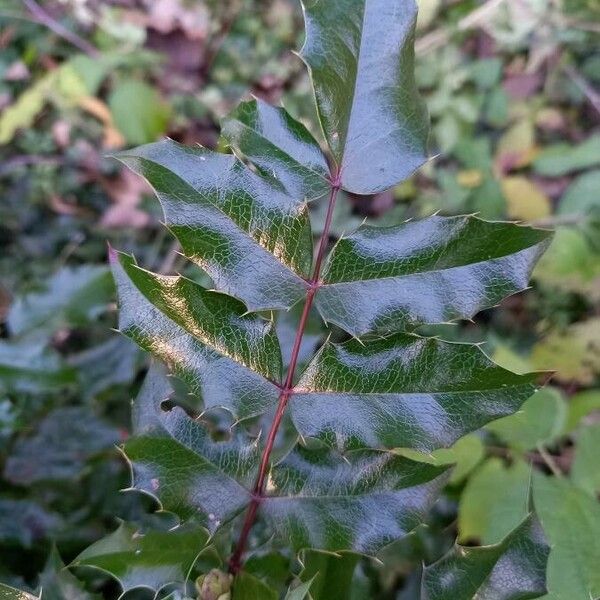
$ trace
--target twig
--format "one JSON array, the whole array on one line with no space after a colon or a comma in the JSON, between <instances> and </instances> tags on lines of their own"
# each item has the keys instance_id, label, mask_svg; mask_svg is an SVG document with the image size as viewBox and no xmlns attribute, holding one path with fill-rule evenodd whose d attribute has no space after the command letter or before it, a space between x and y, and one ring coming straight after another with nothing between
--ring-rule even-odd
<instances>
[{"instance_id":1,"label":"twig","mask_svg":"<svg viewBox=\"0 0 600 600\"><path fill-rule=\"evenodd\" d=\"M418 55L423 55L438 48L448 42L453 33L458 32L466 31L477 26L487 17L499 8L507 0L488 0L487 2L464 17L459 21L454 30L450 29L437 29L417 40L415 46L415 50Z\"/></svg>"},{"instance_id":2,"label":"twig","mask_svg":"<svg viewBox=\"0 0 600 600\"><path fill-rule=\"evenodd\" d=\"M552 457L541 444L537 444L537 449L539 454L542 458L545 464L556 477L563 477L563 473L560 469L557 464Z\"/></svg>"},{"instance_id":3,"label":"twig","mask_svg":"<svg viewBox=\"0 0 600 600\"><path fill-rule=\"evenodd\" d=\"M230 8L222 22L218 32L214 35L209 44L203 62L201 69L201 73L204 79L206 79L218 54L232 27L242 7L241 1L236 0Z\"/></svg>"},{"instance_id":4,"label":"twig","mask_svg":"<svg viewBox=\"0 0 600 600\"><path fill-rule=\"evenodd\" d=\"M550 228L561 226L576 226L584 223L586 219L586 215L578 214L573 214L571 215L559 215L538 219L531 222L529 224L535 227Z\"/></svg>"},{"instance_id":5,"label":"twig","mask_svg":"<svg viewBox=\"0 0 600 600\"><path fill-rule=\"evenodd\" d=\"M600 92L593 88L589 83L577 69L571 65L564 64L566 65L562 65L562 70L568 75L578 88L582 91L596 111L600 114Z\"/></svg>"},{"instance_id":6,"label":"twig","mask_svg":"<svg viewBox=\"0 0 600 600\"><path fill-rule=\"evenodd\" d=\"M88 55L93 58L100 58L100 53L96 48L78 35L65 27L57 21L48 13L34 0L22 0L24 4L36 22L45 26L57 35L70 43Z\"/></svg>"}]
</instances>

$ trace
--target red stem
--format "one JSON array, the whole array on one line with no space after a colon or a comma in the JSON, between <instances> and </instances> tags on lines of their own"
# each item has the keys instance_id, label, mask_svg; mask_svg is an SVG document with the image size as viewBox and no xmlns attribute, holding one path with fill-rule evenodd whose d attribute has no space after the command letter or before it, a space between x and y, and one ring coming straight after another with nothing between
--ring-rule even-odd
<instances>
[{"instance_id":1,"label":"red stem","mask_svg":"<svg viewBox=\"0 0 600 600\"><path fill-rule=\"evenodd\" d=\"M245 550L250 532L255 521L258 509L262 500L265 496L265 485L274 443L290 397L293 392L293 382L302 340L319 282L322 263L329 240L329 233L336 200L340 185L338 176L332 183L325 223L319 244L312 276L306 294L306 298L293 345L290 362L285 382L281 390L275 415L267 437L262 455L258 473L252 493L252 499L247 510L240 537L234 552L229 562L229 572L236 575L242 567L242 557Z\"/></svg>"}]
</instances>

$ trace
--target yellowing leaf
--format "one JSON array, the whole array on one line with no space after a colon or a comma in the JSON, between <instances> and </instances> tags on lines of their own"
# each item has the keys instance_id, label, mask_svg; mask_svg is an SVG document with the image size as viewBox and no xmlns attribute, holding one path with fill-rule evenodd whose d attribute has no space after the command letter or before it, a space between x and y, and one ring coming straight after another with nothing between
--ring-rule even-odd
<instances>
[{"instance_id":1,"label":"yellowing leaf","mask_svg":"<svg viewBox=\"0 0 600 600\"><path fill-rule=\"evenodd\" d=\"M496 162L501 172L505 172L512 169L524 167L531 163L537 153L535 146L535 132L533 124L528 118L523 118L514 125L500 138L497 148Z\"/></svg>"},{"instance_id":2,"label":"yellowing leaf","mask_svg":"<svg viewBox=\"0 0 600 600\"><path fill-rule=\"evenodd\" d=\"M465 170L458 173L457 178L457 182L463 187L470 188L474 188L478 187L482 184L483 180L483 176L482 172L476 169L469 170Z\"/></svg>"},{"instance_id":3,"label":"yellowing leaf","mask_svg":"<svg viewBox=\"0 0 600 600\"><path fill-rule=\"evenodd\" d=\"M524 177L518 176L513 177L505 177L501 182L503 192L507 201L507 208L509 217L519 220L526 221L530 221L548 216L551 212L551 204L549 199L543 191L531 181Z\"/></svg>"},{"instance_id":4,"label":"yellowing leaf","mask_svg":"<svg viewBox=\"0 0 600 600\"><path fill-rule=\"evenodd\" d=\"M600 371L600 318L595 318L574 325L563 331L551 333L534 347L531 359L534 366L540 369L550 369L556 371L555 378L562 381L574 381L584 385L591 385Z\"/></svg>"},{"instance_id":5,"label":"yellowing leaf","mask_svg":"<svg viewBox=\"0 0 600 600\"><path fill-rule=\"evenodd\" d=\"M114 124L111 112L107 105L99 99L92 96L85 96L79 99L78 103L81 108L95 117L104 124L104 134L103 147L110 149L119 148L123 146L125 142L123 135L117 129Z\"/></svg>"},{"instance_id":6,"label":"yellowing leaf","mask_svg":"<svg viewBox=\"0 0 600 600\"><path fill-rule=\"evenodd\" d=\"M577 292L592 300L600 299L600 261L583 233L577 229L561 228L555 232L555 236L548 250L537 265L533 275L534 279L552 287L569 292Z\"/></svg>"}]
</instances>

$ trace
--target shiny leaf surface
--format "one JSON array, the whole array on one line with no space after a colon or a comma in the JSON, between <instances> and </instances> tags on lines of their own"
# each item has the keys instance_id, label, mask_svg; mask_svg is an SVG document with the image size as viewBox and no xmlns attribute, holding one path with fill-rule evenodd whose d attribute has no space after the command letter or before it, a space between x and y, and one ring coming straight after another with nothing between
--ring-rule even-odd
<instances>
[{"instance_id":1,"label":"shiny leaf surface","mask_svg":"<svg viewBox=\"0 0 600 600\"><path fill-rule=\"evenodd\" d=\"M309 201L325 195L329 189L329 167L325 156L311 134L302 124L295 120L282 108L272 106L260 100L254 100L241 103L223 123L222 136L239 152L253 163L265 175L280 183L291 197Z\"/></svg>"},{"instance_id":2,"label":"shiny leaf surface","mask_svg":"<svg viewBox=\"0 0 600 600\"><path fill-rule=\"evenodd\" d=\"M186 255L212 277L217 288L244 301L251 310L289 308L304 296L312 258L312 243L307 205L300 199L289 197L276 182L256 174L234 156L217 153L200 147L192 148L168 140L122 153L117 157L133 170L146 178L153 187L162 205L167 225L179 240Z\"/></svg>"},{"instance_id":3,"label":"shiny leaf surface","mask_svg":"<svg viewBox=\"0 0 600 600\"><path fill-rule=\"evenodd\" d=\"M279 390L268 378L281 378L281 355L273 324L258 316L248 315L242 303L224 295L205 290L191 281L180 277L158 276L137 267L132 258L125 255L113 255L113 270L117 284L120 306L119 329L140 345L166 362L175 374L183 379L203 398L205 408L225 407L238 417L243 418L259 414L277 402Z\"/></svg>"},{"instance_id":4,"label":"shiny leaf surface","mask_svg":"<svg viewBox=\"0 0 600 600\"><path fill-rule=\"evenodd\" d=\"M301 54L309 68L314 88L320 120L331 151L341 173L341 183L345 190L360 194L375 193L392 187L410 175L427 160L428 117L424 104L418 95L414 79L414 30L417 12L414 1L394 2L387 0L329 0L303 0L307 38Z\"/></svg>"},{"instance_id":5,"label":"shiny leaf surface","mask_svg":"<svg viewBox=\"0 0 600 600\"><path fill-rule=\"evenodd\" d=\"M323 284L317 296L316 304L325 320L336 324L355 336L378 330L391 330L422 323L440 323L462 318L469 318L481 310L496 304L506 297L526 288L531 271L549 241L550 232L504 223L490 223L471 217L444 217L435 216L417 221L410 221L397 226L383 228L364 226L349 236L341 239L332 252L322 277Z\"/></svg>"},{"instance_id":6,"label":"shiny leaf surface","mask_svg":"<svg viewBox=\"0 0 600 600\"><path fill-rule=\"evenodd\" d=\"M319 352L299 380L290 407L293 421L302 436L318 438L341 449L362 447L381 448L407 447L427 451L450 446L462 436L492 420L515 412L535 390L536 374L516 375L494 364L476 346L450 343L406 334L392 336L364 344L356 340L340 344L327 343Z\"/></svg>"},{"instance_id":7,"label":"shiny leaf surface","mask_svg":"<svg viewBox=\"0 0 600 600\"><path fill-rule=\"evenodd\" d=\"M388 453L373 451L355 451L342 456L332 451L309 451L298 447L271 470L273 493L263 500L261 510L273 529L296 549L312 548L330 551L348 550L371 555L385 545L405 535L421 523L447 478L441 476L445 469L413 461Z\"/></svg>"},{"instance_id":8,"label":"shiny leaf surface","mask_svg":"<svg viewBox=\"0 0 600 600\"><path fill-rule=\"evenodd\" d=\"M205 530L198 528L185 528L181 527L168 531L150 531L142 535L134 526L124 523L113 533L84 550L73 562L70 566L83 566L95 568L117 579L124 592L137 588L146 588L156 592L171 583L182 583L186 580L189 570L208 540L208 536Z\"/></svg>"},{"instance_id":9,"label":"shiny leaf surface","mask_svg":"<svg viewBox=\"0 0 600 600\"><path fill-rule=\"evenodd\" d=\"M224 441L213 441L208 423L189 418L180 407L163 410L163 402L171 396L172 389L162 370L156 364L150 371L135 403L134 410L135 435L125 444L124 451L131 464L134 486L158 499L164 509L175 513L183 519L199 518L212 533L222 524L234 518L249 503L250 495L244 485L250 486L258 463L259 456L256 444L245 443L240 435Z\"/></svg>"},{"instance_id":10,"label":"shiny leaf surface","mask_svg":"<svg viewBox=\"0 0 600 600\"><path fill-rule=\"evenodd\" d=\"M271 487L259 510L275 532L298 550L309 547L330 551L352 550L363 553L373 553L382 546L407 533L419 524L434 501L446 478L441 476L445 469L414 461L388 453L375 451L351 452L344 456L328 450L306 450L298 447L271 469ZM250 501L250 487L259 457L257 443L245 444L241 433L233 432L229 440L213 441L208 424L189 418L180 408L165 411L162 407L169 388L159 370L153 369L137 401L137 435L125 444L125 452L132 465L135 487L157 497L165 510L174 512L185 519L202 517L210 531L214 531L240 513Z\"/></svg>"},{"instance_id":11,"label":"shiny leaf surface","mask_svg":"<svg viewBox=\"0 0 600 600\"><path fill-rule=\"evenodd\" d=\"M545 594L545 574L549 548L539 525L531 515L498 545L477 548L457 546L439 561L424 570L421 600L474 600L522 600L539 597Z\"/></svg>"}]
</instances>

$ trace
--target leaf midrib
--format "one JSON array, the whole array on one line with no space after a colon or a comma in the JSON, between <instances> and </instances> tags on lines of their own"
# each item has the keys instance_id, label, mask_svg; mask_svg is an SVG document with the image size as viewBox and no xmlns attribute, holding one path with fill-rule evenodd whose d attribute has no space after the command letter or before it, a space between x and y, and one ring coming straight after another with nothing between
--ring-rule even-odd
<instances>
[{"instance_id":1,"label":"leaf midrib","mask_svg":"<svg viewBox=\"0 0 600 600\"><path fill-rule=\"evenodd\" d=\"M418 270L408 273L394 275L378 276L364 278L360 279L336 281L334 282L323 281L320 287L326 288L329 287L354 285L362 282L373 281L382 281L406 278L414 276L421 276L438 274L459 269L481 265L494 263L513 256L516 257L524 253L530 252L544 243L544 239L535 244L522 249L516 252L511 252L488 259L470 262L466 262L462 264L449 267Z\"/></svg>"}]
</instances>

